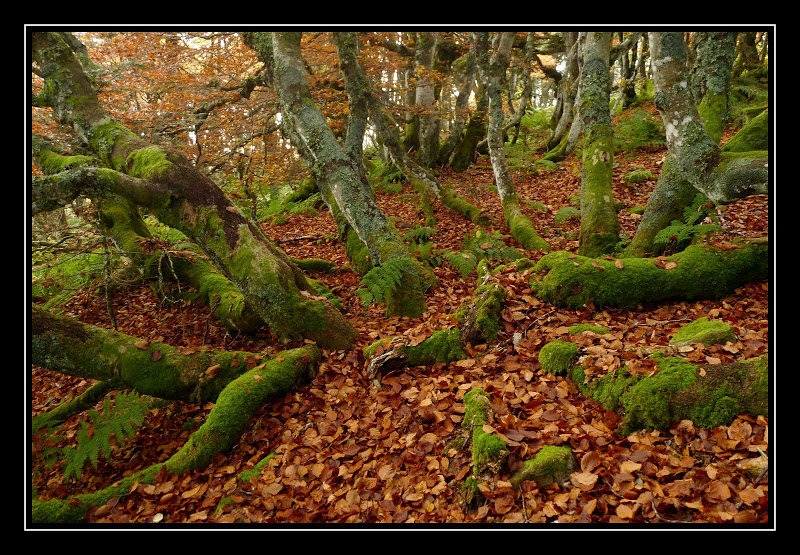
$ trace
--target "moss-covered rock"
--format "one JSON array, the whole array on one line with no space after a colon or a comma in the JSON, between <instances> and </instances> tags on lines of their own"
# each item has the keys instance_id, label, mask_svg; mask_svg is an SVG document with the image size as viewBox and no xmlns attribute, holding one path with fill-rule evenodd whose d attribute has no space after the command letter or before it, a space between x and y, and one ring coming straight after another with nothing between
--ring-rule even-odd
<instances>
[{"instance_id":1,"label":"moss-covered rock","mask_svg":"<svg viewBox=\"0 0 800 555\"><path fill-rule=\"evenodd\" d=\"M566 375L570 368L578 352L578 346L574 343L556 340L544 345L540 351L539 356L539 362L542 369L547 372L557 375Z\"/></svg>"},{"instance_id":2,"label":"moss-covered rock","mask_svg":"<svg viewBox=\"0 0 800 555\"><path fill-rule=\"evenodd\" d=\"M533 480L542 488L554 483L563 483L567 481L570 475L578 466L570 448L566 446L548 446L543 447L533 458L524 462L522 467L513 474L509 481L517 489L523 481Z\"/></svg>"},{"instance_id":3,"label":"moss-covered rock","mask_svg":"<svg viewBox=\"0 0 800 555\"><path fill-rule=\"evenodd\" d=\"M670 341L670 345L679 346L700 343L707 347L716 344L724 344L728 342L735 343L738 339L731 325L721 321L709 321L707 317L702 317L689 324L682 327Z\"/></svg>"}]
</instances>

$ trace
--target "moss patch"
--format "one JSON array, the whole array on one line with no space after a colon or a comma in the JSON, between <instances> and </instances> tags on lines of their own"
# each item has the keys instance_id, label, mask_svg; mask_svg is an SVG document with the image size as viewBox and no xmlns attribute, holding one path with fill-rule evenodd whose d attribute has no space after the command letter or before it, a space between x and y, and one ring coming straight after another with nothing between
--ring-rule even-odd
<instances>
[{"instance_id":1,"label":"moss patch","mask_svg":"<svg viewBox=\"0 0 800 555\"><path fill-rule=\"evenodd\" d=\"M570 475L578 466L570 448L565 446L548 446L543 447L533 458L524 462L522 467L509 479L511 483L516 489L524 481L533 480L542 488L554 483L563 483L567 481Z\"/></svg>"},{"instance_id":2,"label":"moss patch","mask_svg":"<svg viewBox=\"0 0 800 555\"><path fill-rule=\"evenodd\" d=\"M556 340L544 345L540 351L539 356L539 362L542 369L547 372L557 375L566 375L568 372L578 352L578 346L574 343Z\"/></svg>"},{"instance_id":3,"label":"moss patch","mask_svg":"<svg viewBox=\"0 0 800 555\"><path fill-rule=\"evenodd\" d=\"M689 324L682 327L670 341L670 345L687 345L695 343L700 343L707 347L716 344L724 344L727 342L737 342L737 337L731 326L721 321L709 321L708 318L702 317Z\"/></svg>"}]
</instances>

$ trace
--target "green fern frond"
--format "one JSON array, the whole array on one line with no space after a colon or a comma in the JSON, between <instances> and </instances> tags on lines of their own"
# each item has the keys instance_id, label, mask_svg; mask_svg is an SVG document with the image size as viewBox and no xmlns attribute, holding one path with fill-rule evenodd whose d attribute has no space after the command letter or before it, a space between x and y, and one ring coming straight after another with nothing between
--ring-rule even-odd
<instances>
[{"instance_id":1,"label":"green fern frond","mask_svg":"<svg viewBox=\"0 0 800 555\"><path fill-rule=\"evenodd\" d=\"M112 456L111 445L111 436L124 448L126 439L132 438L143 423L152 401L149 397L144 397L135 392L128 393L123 391L114 396L114 406L111 405L111 397L106 397L101 411L92 410L88 413L90 422L85 420L77 434L77 448L68 446L64 448L63 454L65 461L64 469L65 479L80 478L82 470L89 462L96 468L100 454L110 461Z\"/></svg>"},{"instance_id":2,"label":"green fern frond","mask_svg":"<svg viewBox=\"0 0 800 555\"><path fill-rule=\"evenodd\" d=\"M417 272L418 261L410 257L391 258L379 266L374 267L364 275L361 282L364 288L359 288L356 292L361 299L365 307L374 302L380 304L394 292L402 282L404 274Z\"/></svg>"},{"instance_id":3,"label":"green fern frond","mask_svg":"<svg viewBox=\"0 0 800 555\"><path fill-rule=\"evenodd\" d=\"M436 229L424 226L419 226L409 231L403 236L403 240L409 243L415 243L419 244L429 242L431 237L439 231Z\"/></svg>"},{"instance_id":4,"label":"green fern frond","mask_svg":"<svg viewBox=\"0 0 800 555\"><path fill-rule=\"evenodd\" d=\"M459 252L445 251L443 256L451 266L459 272L463 278L470 274L478 266L478 259L473 252Z\"/></svg>"},{"instance_id":5,"label":"green fern frond","mask_svg":"<svg viewBox=\"0 0 800 555\"><path fill-rule=\"evenodd\" d=\"M712 233L725 230L720 225L713 224L687 225L674 219L671 225L664 228L656 234L653 241L654 247L663 248L674 245L677 250L682 250L691 244L695 244L704 240Z\"/></svg>"},{"instance_id":6,"label":"green fern frond","mask_svg":"<svg viewBox=\"0 0 800 555\"><path fill-rule=\"evenodd\" d=\"M498 232L491 234L479 230L472 234L467 236L463 242L459 252L445 251L441 254L464 278L476 269L481 259L497 263L509 262L521 258L522 254L517 248L508 246L503 240L508 237Z\"/></svg>"},{"instance_id":7,"label":"green fern frond","mask_svg":"<svg viewBox=\"0 0 800 555\"><path fill-rule=\"evenodd\" d=\"M688 225L695 225L700 223L707 217L713 221L718 223L719 219L716 212L716 205L703 194L698 193L691 204L684 209L684 222Z\"/></svg>"}]
</instances>

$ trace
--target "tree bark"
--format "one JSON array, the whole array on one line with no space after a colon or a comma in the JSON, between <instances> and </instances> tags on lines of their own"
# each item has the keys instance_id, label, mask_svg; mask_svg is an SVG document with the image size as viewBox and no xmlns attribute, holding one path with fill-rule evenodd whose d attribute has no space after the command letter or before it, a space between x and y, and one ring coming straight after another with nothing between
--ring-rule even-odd
<instances>
[{"instance_id":1,"label":"tree bark","mask_svg":"<svg viewBox=\"0 0 800 555\"><path fill-rule=\"evenodd\" d=\"M584 134L582 162L582 177L580 198L581 224L579 239L579 253L585 256L594 257L613 252L619 238L619 224L613 198L612 180L613 164L613 133L609 111L611 83L609 73L609 53L611 33L588 32L584 48L584 60L580 84L579 111Z\"/></svg>"},{"instance_id":2,"label":"tree bark","mask_svg":"<svg viewBox=\"0 0 800 555\"><path fill-rule=\"evenodd\" d=\"M686 52L682 34L673 32L663 33L650 33L650 41L656 106L664 121L668 148L678 167L692 186L718 204L727 204L751 195L768 192L769 178L767 153L763 151L747 153L723 153L705 129L690 91L686 74Z\"/></svg>"},{"instance_id":3,"label":"tree bark","mask_svg":"<svg viewBox=\"0 0 800 555\"><path fill-rule=\"evenodd\" d=\"M101 192L113 191L138 204L145 205L165 224L181 231L201 248L214 264L238 286L253 308L278 335L292 338L305 337L331 348L344 348L353 343L356 333L351 324L330 304L308 298L300 292L314 293L303 274L282 251L275 246L256 225L242 215L217 186L180 154L148 143L111 118L99 102L95 92L64 36L58 33L33 33L33 57L45 79L44 98L61 122L72 126L79 138L86 142L109 169L79 168L34 181L34 205L37 192L62 191L77 187Z\"/></svg>"},{"instance_id":4,"label":"tree bark","mask_svg":"<svg viewBox=\"0 0 800 555\"><path fill-rule=\"evenodd\" d=\"M419 120L419 139L420 147L418 155L419 162L422 167L431 167L436 161L438 157L440 124L436 105L434 81L431 74L438 38L438 32L418 32L417 37L417 45L415 58L417 79L415 104L420 109Z\"/></svg>"},{"instance_id":5,"label":"tree bark","mask_svg":"<svg viewBox=\"0 0 800 555\"><path fill-rule=\"evenodd\" d=\"M359 167L344 151L328 126L324 116L311 98L307 76L300 48L301 33L250 33L245 35L245 40L270 67L275 89L282 106L284 129L292 142L309 165L324 199L334 214L339 213L368 250L372 266L380 266L390 260L410 257L407 247L375 202L369 185L363 178ZM432 274L419 265L405 272L402 284L388 296L387 309L389 315L419 316L425 310L424 291L433 282Z\"/></svg>"},{"instance_id":6,"label":"tree bark","mask_svg":"<svg viewBox=\"0 0 800 555\"><path fill-rule=\"evenodd\" d=\"M703 245L690 246L680 253L661 260L646 258L624 258L617 261L573 256L564 251L549 254L539 260L534 270L545 274L535 276L531 282L531 287L540 299L555 305L579 308L591 303L598 307L604 306L635 307L641 303L674 300L716 299L730 294L734 289L754 280L769 277L769 249L766 244L754 243L744 247L726 251Z\"/></svg>"},{"instance_id":7,"label":"tree bark","mask_svg":"<svg viewBox=\"0 0 800 555\"><path fill-rule=\"evenodd\" d=\"M505 155L502 125L504 118L503 113L500 80L509 65L509 57L515 34L507 31L501 35L497 48L489 60L488 43L488 33L481 32L475 34L480 74L487 90L489 102L489 119L487 135L489 150L496 183L506 221L514 238L525 248L531 250L549 250L549 246L536 232L531 222L521 211Z\"/></svg>"},{"instance_id":8,"label":"tree bark","mask_svg":"<svg viewBox=\"0 0 800 555\"><path fill-rule=\"evenodd\" d=\"M692 89L691 98L685 98L687 102L693 98L699 118L711 143L718 144L721 138L724 125L728 118L728 97L731 71L733 63L735 33L699 33L697 44L697 53L692 72ZM655 235L674 220L682 220L685 207L691 204L698 191L705 193L705 185L701 190L696 186L697 178L690 180L674 157L673 151L678 149L671 149L663 166L656 186L647 203L643 217L627 250L633 256L643 256L653 250L653 240ZM724 192L724 178L719 185L721 191L714 197L723 203L737 199L733 198L726 201L724 196L737 197L740 193L734 192L730 195ZM669 63L680 79L684 79L679 63ZM692 116L688 114L681 116L676 113L674 117L681 117L680 121L690 122ZM712 146L705 142L703 148L713 152ZM675 91L681 91L680 84L687 81L680 80ZM656 73L663 77L663 71L656 69ZM736 177L744 176L744 172L739 171ZM754 155L758 160L761 155Z\"/></svg>"}]
</instances>

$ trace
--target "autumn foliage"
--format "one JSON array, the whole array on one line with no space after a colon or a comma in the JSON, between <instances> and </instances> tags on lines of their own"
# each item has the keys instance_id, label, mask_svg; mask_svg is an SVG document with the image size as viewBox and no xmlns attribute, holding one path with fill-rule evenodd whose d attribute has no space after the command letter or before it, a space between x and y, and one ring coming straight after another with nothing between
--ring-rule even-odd
<instances>
[{"instance_id":1,"label":"autumn foliage","mask_svg":"<svg viewBox=\"0 0 800 555\"><path fill-rule=\"evenodd\" d=\"M769 351L770 281L754 280L721 299L646 303L633 307L557 307L538 298L531 287L535 263L545 251L527 251L509 235L488 156L482 155L466 172L437 168L437 178L482 210L490 222L483 227L434 202L435 224L427 259L440 284L426 293L427 311L418 318L385 316L383 306L361 302L362 276L353 271L332 215L324 209L260 219L261 229L292 258L329 260L335 271L306 271L339 298L343 313L358 331L357 343L345 350L324 350L314 380L260 409L236 445L207 466L181 475L158 472L150 483L133 483L127 492L87 511L88 523L408 524L563 523L674 525L687 523L765 525L772 519L768 466L769 415L740 416L729 425L706 430L685 419L666 429L619 434L621 416L582 394L574 382L541 370L538 353L551 340L572 341L588 376L601 376L624 368L644 375L658 370L651 354L667 347L680 327L701 317L731 323L738 340L715 346L685 345L674 353L691 362L714 365L751 359ZM305 166L282 135L274 92L259 82L261 63L234 33L99 32L79 34L96 66L101 101L118 120L148 140L176 148L209 174L243 212L264 216L263 197L271 191L307 177ZM80 480L65 480L63 468L46 464L45 454L76 443L79 431L92 424L85 412L67 419L57 436L42 430L32 436L32 483L40 499L61 499L106 487L176 454L214 406L175 401L152 403L135 436L111 443L112 455L82 469ZM471 298L478 284L476 272L460 273L442 254L459 252L476 232L499 238L532 261L528 266L501 266L495 277L506 293L495 342L467 346L463 360L396 369L373 378L367 375L363 348L385 338L419 344L437 331L459 326L454 314ZM269 358L304 341L282 342L265 327L250 335L230 333L207 307L171 284L158 290L148 284L113 291L111 301L118 331L152 342L162 342L187 350L234 350ZM557 219L558 210L572 203L580 188L580 157L573 154L555 168L533 170L532 162L544 153L541 135L517 145L518 159L511 169L521 208L553 251L577 252L580 219ZM473 469L469 451L453 444L464 416L464 394L479 387L489 396L493 417L483 428L503 440L510 451L506 465L493 482L480 482L480 500L465 504L462 485ZM346 133L349 106L333 43L327 32L304 33L303 52L311 73L313 95L337 137ZM632 236L642 215L626 208L644 206L656 182L653 178L633 185L623 177L635 171L658 175L666 153L665 145L650 145L615 158L613 188L622 235ZM762 236L769 227L769 202L763 194L728 205L710 243L725 250L737 239ZM394 189L376 189L375 200L402 234L432 223L413 184L401 179ZM578 465L563 483L509 482L511 475L546 446L569 446ZM31 413L34 417L87 390L94 382L31 368ZM93 326L112 327L102 278L72 295L63 313ZM405 66L409 59L380 45L390 33L365 33L358 55L374 81ZM33 108L32 132L68 140L45 108ZM383 79L384 98L401 99L415 84ZM410 121L410 107L387 101L396 121ZM433 73L440 86L455 86L450 75ZM570 330L578 324L601 326L608 332ZM456 34L455 47L466 52L468 46Z\"/></svg>"}]
</instances>

